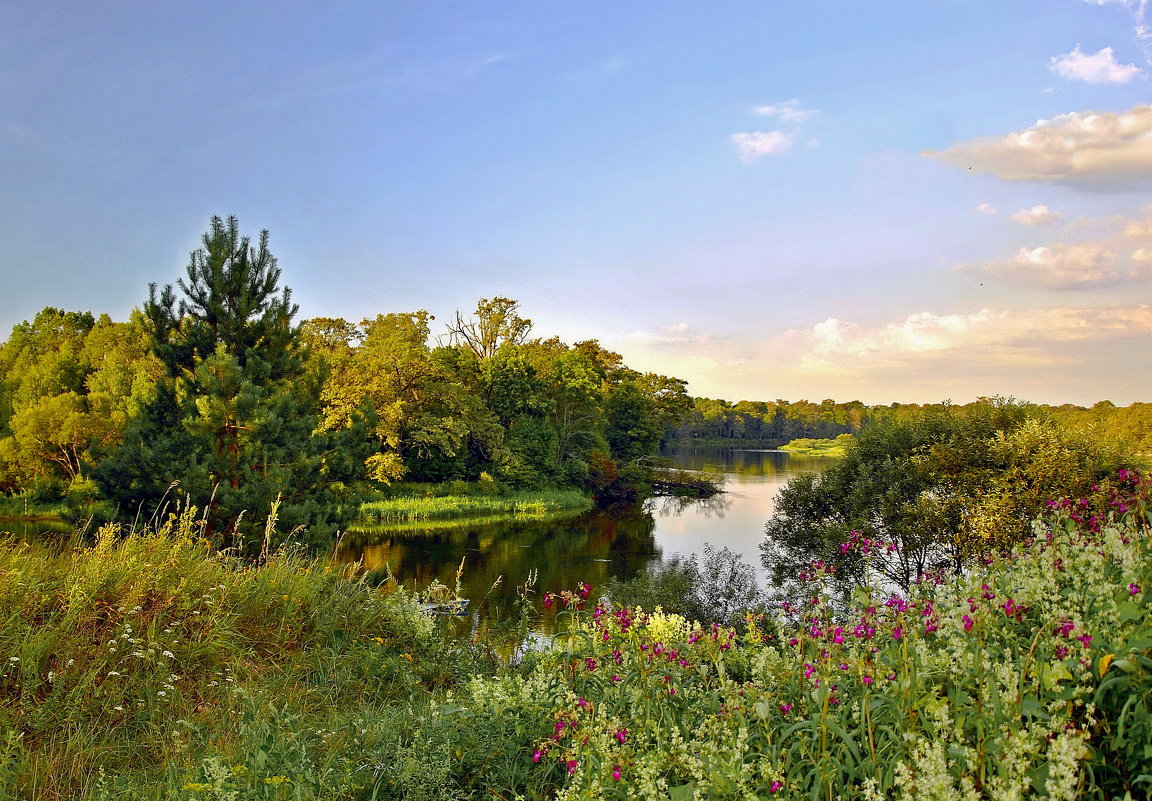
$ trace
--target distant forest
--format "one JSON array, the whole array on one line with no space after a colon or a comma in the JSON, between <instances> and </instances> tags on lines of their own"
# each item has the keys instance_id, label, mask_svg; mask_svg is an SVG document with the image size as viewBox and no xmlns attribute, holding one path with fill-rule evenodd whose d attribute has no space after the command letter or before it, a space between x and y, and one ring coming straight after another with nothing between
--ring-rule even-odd
<instances>
[{"instance_id":1,"label":"distant forest","mask_svg":"<svg viewBox=\"0 0 1152 801\"><path fill-rule=\"evenodd\" d=\"M725 400L697 397L683 423L677 427L674 435L676 439L738 444L752 442L769 447L777 447L798 438L833 438L841 434L855 434L872 424L915 418L929 406L898 403L869 406L859 401L839 402L829 399L816 403L805 400L791 402L786 400L729 402ZM1032 416L1049 420L1063 427L1087 430L1102 444L1145 453L1152 452L1152 403L1138 402L1126 407L1118 407L1106 399L1088 407L1066 404L1058 406L1022 403ZM994 400L984 398L956 408L963 409Z\"/></svg>"}]
</instances>

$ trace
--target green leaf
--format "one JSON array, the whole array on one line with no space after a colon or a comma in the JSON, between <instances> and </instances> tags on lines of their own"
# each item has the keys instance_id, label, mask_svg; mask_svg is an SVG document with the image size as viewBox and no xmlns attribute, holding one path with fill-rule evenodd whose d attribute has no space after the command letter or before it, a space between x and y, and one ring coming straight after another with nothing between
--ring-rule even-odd
<instances>
[{"instance_id":1,"label":"green leaf","mask_svg":"<svg viewBox=\"0 0 1152 801\"><path fill-rule=\"evenodd\" d=\"M695 788L694 782L670 788L669 793L670 801L690 801L693 796Z\"/></svg>"}]
</instances>

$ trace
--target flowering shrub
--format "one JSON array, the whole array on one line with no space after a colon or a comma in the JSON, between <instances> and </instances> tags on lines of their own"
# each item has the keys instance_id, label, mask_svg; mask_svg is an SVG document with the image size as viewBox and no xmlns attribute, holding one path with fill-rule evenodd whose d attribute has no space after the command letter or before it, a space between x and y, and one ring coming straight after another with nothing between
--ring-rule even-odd
<instances>
[{"instance_id":1,"label":"flowering shrub","mask_svg":"<svg viewBox=\"0 0 1152 801\"><path fill-rule=\"evenodd\" d=\"M566 626L526 677L474 682L471 698L478 709L527 708L543 711L543 723L524 759L563 777L559 799L891 798L922 799L1043 797L1057 799L1146 795L1152 784L1152 682L1152 621L1146 588L1152 587L1147 477L1125 473L1114 490L1111 515L1090 526L1072 504L1033 527L1034 538L1015 553L991 560L960 578L917 583L907 595L880 596L862 587L851 606L834 605L825 584L831 568L814 564L807 572L809 595L803 609L787 605L774 616L750 617L742 633L720 625L703 626L664 612L589 604L586 591L551 598L565 608ZM866 547L858 537L847 548Z\"/></svg>"}]
</instances>

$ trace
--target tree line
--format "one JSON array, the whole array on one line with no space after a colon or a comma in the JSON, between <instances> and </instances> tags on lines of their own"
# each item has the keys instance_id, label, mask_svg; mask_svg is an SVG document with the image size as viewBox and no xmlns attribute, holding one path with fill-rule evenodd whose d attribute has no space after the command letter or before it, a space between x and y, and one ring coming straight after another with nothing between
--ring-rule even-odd
<instances>
[{"instance_id":1,"label":"tree line","mask_svg":"<svg viewBox=\"0 0 1152 801\"><path fill-rule=\"evenodd\" d=\"M195 505L206 535L222 544L249 547L267 537L295 536L321 545L352 520L365 494L395 481L489 480L514 488L571 486L606 499L633 495L647 474L646 459L691 407L684 380L630 369L619 355L590 340L572 344L532 336L533 326L513 298L484 298L470 314L460 313L435 337L429 312L388 313L356 322L331 317L300 322L264 230L254 242L241 234L236 218L214 218L176 285L150 286L147 298L126 322L50 307L15 328L0 348L0 491L45 500L68 500L75 509L126 520L146 519L166 506Z\"/></svg>"},{"instance_id":2,"label":"tree line","mask_svg":"<svg viewBox=\"0 0 1152 801\"><path fill-rule=\"evenodd\" d=\"M866 405L858 400L839 402L829 399L816 403L807 400L741 401L735 402L696 396L688 414L677 428L676 437L680 439L735 444L751 442L774 448L799 438L832 439L842 434L858 434L867 427L914 420L929 411L944 405L957 409L977 410L996 399L986 397L964 405L897 403L886 405ZM1085 429L1101 442L1113 447L1127 448L1146 453L1152 452L1152 403L1136 402L1124 408L1104 399L1090 407L1071 404L1055 405L1017 403L1028 415L1053 421L1068 429Z\"/></svg>"}]
</instances>

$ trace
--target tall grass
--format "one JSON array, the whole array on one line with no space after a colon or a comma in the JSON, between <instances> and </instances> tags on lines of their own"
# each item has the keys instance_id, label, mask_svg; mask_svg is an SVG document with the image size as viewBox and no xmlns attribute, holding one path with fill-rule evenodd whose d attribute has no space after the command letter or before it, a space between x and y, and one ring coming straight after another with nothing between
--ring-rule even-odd
<instances>
[{"instance_id":1,"label":"tall grass","mask_svg":"<svg viewBox=\"0 0 1152 801\"><path fill-rule=\"evenodd\" d=\"M551 491L521 492L496 496L473 496L457 495L433 497L410 496L367 502L361 506L358 524L403 523L501 515L530 518L543 518L577 510L582 511L591 507L591 500L577 490L553 490Z\"/></svg>"},{"instance_id":2,"label":"tall grass","mask_svg":"<svg viewBox=\"0 0 1152 801\"><path fill-rule=\"evenodd\" d=\"M491 666L471 642L446 640L414 599L396 587L375 588L347 576L331 563L280 552L255 565L215 553L199 538L190 512L151 532L129 533L107 526L92 547L69 547L62 552L15 541L0 542L0 798L41 799L130 798L390 798L409 784L428 783L426 755L412 744L417 722L434 716L447 688Z\"/></svg>"}]
</instances>

